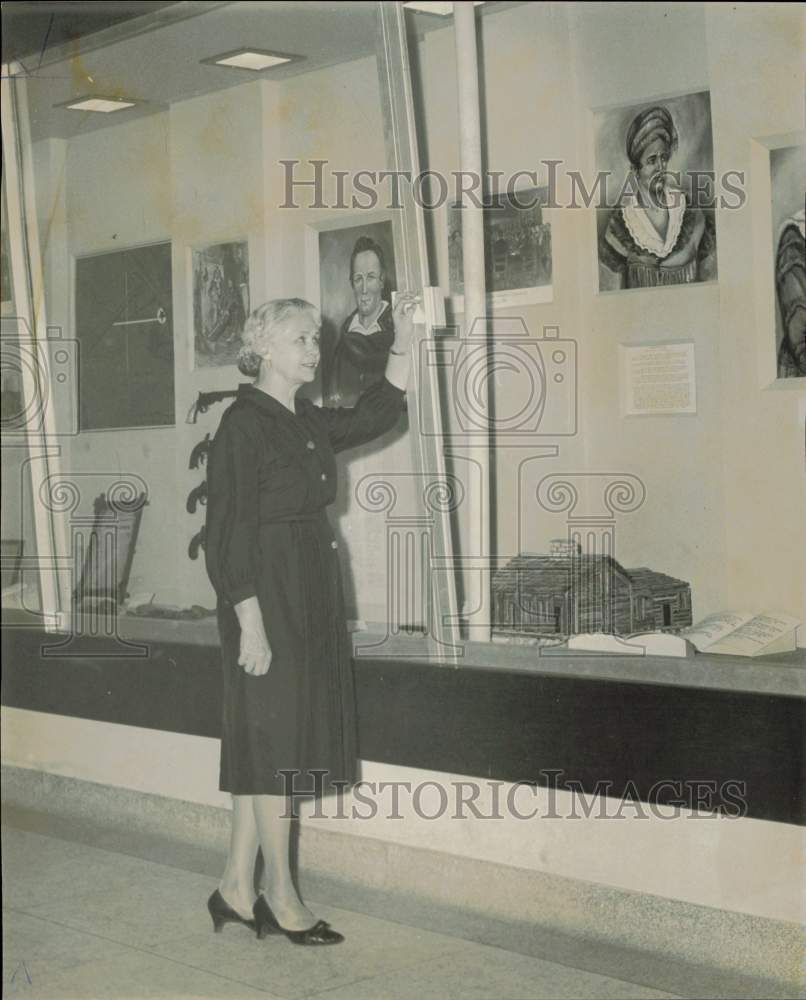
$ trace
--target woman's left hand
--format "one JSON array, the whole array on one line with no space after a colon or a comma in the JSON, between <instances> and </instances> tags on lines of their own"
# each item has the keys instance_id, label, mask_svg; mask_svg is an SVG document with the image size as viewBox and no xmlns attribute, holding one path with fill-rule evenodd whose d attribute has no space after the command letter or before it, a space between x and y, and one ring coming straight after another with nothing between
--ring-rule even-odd
<instances>
[{"instance_id":1,"label":"woman's left hand","mask_svg":"<svg viewBox=\"0 0 806 1000\"><path fill-rule=\"evenodd\" d=\"M397 293L393 313L393 319L395 335L394 349L401 353L407 352L412 342L414 327L413 319L415 311L421 301L421 297L415 293L406 291Z\"/></svg>"}]
</instances>

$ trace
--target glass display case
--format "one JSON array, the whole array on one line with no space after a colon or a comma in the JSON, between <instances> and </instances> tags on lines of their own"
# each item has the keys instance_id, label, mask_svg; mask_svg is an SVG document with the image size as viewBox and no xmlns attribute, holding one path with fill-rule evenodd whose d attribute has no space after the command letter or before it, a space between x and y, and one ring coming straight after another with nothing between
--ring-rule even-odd
<instances>
[{"instance_id":1,"label":"glass display case","mask_svg":"<svg viewBox=\"0 0 806 1000\"><path fill-rule=\"evenodd\" d=\"M750 122L719 119L712 109L735 82L726 68L711 74L710 84L681 90L679 73L664 61L660 81L613 66L599 44L609 16L572 5L561 15L520 3L483 4L470 31L481 40L470 73L458 22L391 3L223 4L167 6L10 64L3 78L4 195L3 326L4 607L7 618L33 616L50 628L69 628L100 496L114 512L143 498L138 532L114 556L129 568L110 628L158 636L175 621L214 642L214 595L204 570L205 457L210 438L242 377L233 363L246 315L269 298L297 296L322 311L322 365L310 397L319 405L340 405L365 383L340 384L343 360L364 313L350 258L360 244L375 268L377 306L391 309L395 293L414 288L421 296L406 415L383 439L339 457L340 488L331 516L345 556L341 570L358 656L403 648L416 657L461 663L468 641L550 648L577 632L675 631L725 609L777 613L794 637L804 609L804 378L773 370L782 339L769 228L796 214L783 203L803 186L789 104L773 115L776 142L754 145L754 176L744 145L757 137ZM624 270L619 253L647 221L616 202L593 202L597 177L623 192L652 141L681 186L681 209L670 210L669 247L653 246ZM692 63L707 80L706 18L691 7ZM469 169L464 142L481 108L479 172ZM775 220L760 219L754 191L775 186ZM801 288L796 266L782 288L790 318ZM642 23L636 47L653 33ZM742 248L755 246L755 270Z\"/></svg>"}]
</instances>

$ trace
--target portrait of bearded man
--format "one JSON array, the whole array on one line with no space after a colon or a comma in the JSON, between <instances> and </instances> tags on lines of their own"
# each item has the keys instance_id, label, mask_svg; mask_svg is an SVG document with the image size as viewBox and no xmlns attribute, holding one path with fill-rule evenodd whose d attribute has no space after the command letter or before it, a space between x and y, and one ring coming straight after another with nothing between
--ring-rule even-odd
<instances>
[{"instance_id":1,"label":"portrait of bearded man","mask_svg":"<svg viewBox=\"0 0 806 1000\"><path fill-rule=\"evenodd\" d=\"M681 182L682 172L672 169L681 142L672 112L665 105L653 105L634 116L626 132L624 148L629 165L629 174L623 186L617 207L611 212L606 226L599 239L600 290L643 288L686 284L710 280L716 277L716 243L712 216L690 197Z\"/></svg>"}]
</instances>

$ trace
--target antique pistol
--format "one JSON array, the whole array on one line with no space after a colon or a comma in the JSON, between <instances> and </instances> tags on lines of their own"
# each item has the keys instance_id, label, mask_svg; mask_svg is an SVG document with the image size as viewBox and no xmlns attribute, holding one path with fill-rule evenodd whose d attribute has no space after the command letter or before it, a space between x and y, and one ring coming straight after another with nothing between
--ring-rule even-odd
<instances>
[{"instance_id":1,"label":"antique pistol","mask_svg":"<svg viewBox=\"0 0 806 1000\"><path fill-rule=\"evenodd\" d=\"M188 553L190 559L197 560L200 548L205 550L206 540L206 530L204 525L192 538L189 544Z\"/></svg>"},{"instance_id":2,"label":"antique pistol","mask_svg":"<svg viewBox=\"0 0 806 1000\"><path fill-rule=\"evenodd\" d=\"M237 390L223 390L217 391L199 392L197 398L191 406L186 419L187 423L195 424L199 413L203 414L207 412L210 406L227 398L234 398L237 394Z\"/></svg>"},{"instance_id":3,"label":"antique pistol","mask_svg":"<svg viewBox=\"0 0 806 1000\"><path fill-rule=\"evenodd\" d=\"M186 508L189 514L195 513L199 503L206 505L207 499L207 481L203 480L200 484L191 491L187 499Z\"/></svg>"},{"instance_id":4,"label":"antique pistol","mask_svg":"<svg viewBox=\"0 0 806 1000\"><path fill-rule=\"evenodd\" d=\"M190 455L189 466L190 469L195 469L206 462L210 447L210 434L208 433L202 441L195 445Z\"/></svg>"}]
</instances>

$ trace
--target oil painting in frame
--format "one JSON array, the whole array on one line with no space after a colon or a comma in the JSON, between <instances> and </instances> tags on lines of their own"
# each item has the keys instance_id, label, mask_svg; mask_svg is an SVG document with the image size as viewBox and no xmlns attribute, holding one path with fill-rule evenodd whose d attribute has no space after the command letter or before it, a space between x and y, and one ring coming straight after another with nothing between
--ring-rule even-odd
<instances>
[{"instance_id":1,"label":"oil painting in frame","mask_svg":"<svg viewBox=\"0 0 806 1000\"><path fill-rule=\"evenodd\" d=\"M353 405L364 386L362 375L383 371L393 335L391 322L392 298L397 288L394 228L391 218L371 215L364 220L351 217L309 228L307 233L308 297L319 306L322 318L321 341L322 356L320 392L325 405ZM375 331L375 336L363 336L370 330Z\"/></svg>"},{"instance_id":2,"label":"oil painting in frame","mask_svg":"<svg viewBox=\"0 0 806 1000\"><path fill-rule=\"evenodd\" d=\"M597 223L596 236L600 292L682 286L713 281L717 278L717 238L714 203L714 160L710 92L704 91L670 97L650 99L631 105L593 109L595 177L598 188L595 198Z\"/></svg>"},{"instance_id":3,"label":"oil painting in frame","mask_svg":"<svg viewBox=\"0 0 806 1000\"><path fill-rule=\"evenodd\" d=\"M553 302L552 274L552 226L545 218L544 209L550 192L545 187L503 192L485 197L484 222L487 300L490 304L501 308ZM448 246L447 252L451 309L455 315L464 311L464 303L461 206L452 203L447 209L446 227Z\"/></svg>"},{"instance_id":4,"label":"oil painting in frame","mask_svg":"<svg viewBox=\"0 0 806 1000\"><path fill-rule=\"evenodd\" d=\"M208 244L191 250L193 341L193 368L205 368L236 364L244 323L250 312L249 267L249 251L247 239Z\"/></svg>"}]
</instances>

